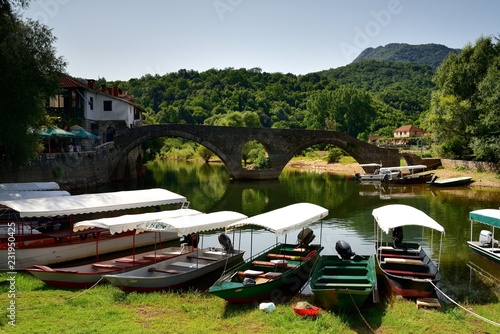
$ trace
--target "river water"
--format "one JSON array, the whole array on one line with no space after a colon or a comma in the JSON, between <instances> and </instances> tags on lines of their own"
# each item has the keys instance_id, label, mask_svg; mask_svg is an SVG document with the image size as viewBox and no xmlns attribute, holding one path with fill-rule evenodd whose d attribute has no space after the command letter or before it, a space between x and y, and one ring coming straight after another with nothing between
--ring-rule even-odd
<instances>
[{"instance_id":1,"label":"river water","mask_svg":"<svg viewBox=\"0 0 500 334\"><path fill-rule=\"evenodd\" d=\"M315 242L321 242L325 248L322 254L336 254L335 245L337 240L346 240L357 254L374 254L374 222L371 210L389 204L406 204L422 210L444 227L446 232L442 245L440 267L443 278L438 287L457 301L488 302L497 300L493 291L500 292L500 270L474 255L466 245L471 233L468 216L470 211L485 208L498 208L500 204L500 189L479 189L467 187L447 188L430 188L425 185L399 185L361 184L342 176L310 171L306 172L286 168L277 181L231 182L223 165L215 163L206 164L175 161L148 164L147 176L137 184L121 184L99 189L99 191L161 187L183 195L190 201L190 208L205 212L232 210L251 216L298 202L310 202L327 208L330 214L320 223L313 224L312 228L316 236ZM264 249L276 241L274 234L264 231L247 231L240 235L236 235L233 241L236 247L246 250L246 257ZM415 237L434 256L439 256L440 233L417 229L405 229L405 239ZM202 240L205 246L217 246L216 233L207 233ZM478 238L482 226L474 226L473 238ZM291 233L285 241L296 242L296 234Z\"/></svg>"}]
</instances>

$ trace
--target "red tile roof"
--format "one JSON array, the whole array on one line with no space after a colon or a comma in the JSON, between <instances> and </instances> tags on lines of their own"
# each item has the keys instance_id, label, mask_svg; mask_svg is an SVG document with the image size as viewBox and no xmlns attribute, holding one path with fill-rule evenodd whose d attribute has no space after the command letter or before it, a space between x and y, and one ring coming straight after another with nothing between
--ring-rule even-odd
<instances>
[{"instance_id":1,"label":"red tile roof","mask_svg":"<svg viewBox=\"0 0 500 334\"><path fill-rule=\"evenodd\" d=\"M415 131L419 131L423 132L423 130L419 128L412 125L405 125L393 131L396 132L402 132Z\"/></svg>"}]
</instances>

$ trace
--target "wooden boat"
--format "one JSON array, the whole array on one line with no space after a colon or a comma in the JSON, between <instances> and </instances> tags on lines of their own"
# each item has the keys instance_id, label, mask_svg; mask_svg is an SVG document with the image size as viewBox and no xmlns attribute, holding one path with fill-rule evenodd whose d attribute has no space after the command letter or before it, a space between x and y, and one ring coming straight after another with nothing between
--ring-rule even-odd
<instances>
[{"instance_id":1,"label":"wooden boat","mask_svg":"<svg viewBox=\"0 0 500 334\"><path fill-rule=\"evenodd\" d=\"M500 246L498 240L494 239L495 228L500 228L500 209L482 209L469 212L469 216L471 223L471 234L470 241L467 241L468 246L473 252L495 264L500 266ZM480 223L491 227L493 231L485 230L481 230L478 241L473 241L473 227L474 223Z\"/></svg>"},{"instance_id":2,"label":"wooden boat","mask_svg":"<svg viewBox=\"0 0 500 334\"><path fill-rule=\"evenodd\" d=\"M420 229L427 228L441 232L439 255L440 258L441 247L444 228L422 211L407 205L393 204L374 209L372 214L378 227L375 239L376 257L377 267L385 276L393 292L404 297L423 298L431 296L435 291L434 287L441 278L438 265L433 262L425 250L417 243L403 242L403 227L416 226ZM383 233L387 234L392 230L392 242L383 241Z\"/></svg>"},{"instance_id":3,"label":"wooden boat","mask_svg":"<svg viewBox=\"0 0 500 334\"><path fill-rule=\"evenodd\" d=\"M165 260L183 254L194 251L193 246L171 247L135 254L135 234L132 234L129 238L129 246L134 252L127 256L115 258L103 261L99 261L99 252L98 241L96 241L96 262L80 265L56 268L43 265L35 265L31 268L25 269L37 278L52 286L72 288L88 288L99 282L104 274L115 274L129 271L161 260ZM185 208L181 209L122 216L83 221L74 225L74 232L96 228L109 230L113 234L135 230L136 225L150 221L156 221L162 219L170 219L178 217L185 217L195 215L202 215L200 211ZM161 248L161 241L158 242Z\"/></svg>"},{"instance_id":4,"label":"wooden boat","mask_svg":"<svg viewBox=\"0 0 500 334\"><path fill-rule=\"evenodd\" d=\"M321 245L310 244L315 237L311 230L302 228L327 216L329 210L310 203L298 203L292 205L254 216L231 225L228 229L229 231L246 226L255 226L272 232L278 237L294 230L303 229L299 234L299 244L290 244L277 242L275 245L264 250L247 260L243 263L228 270L210 287L209 293L233 303L258 301L268 299L279 301L278 299L288 294L293 294L299 291L308 280L311 270L323 248Z\"/></svg>"},{"instance_id":5,"label":"wooden boat","mask_svg":"<svg viewBox=\"0 0 500 334\"><path fill-rule=\"evenodd\" d=\"M18 200L0 201L0 222L7 226L7 234L0 238L0 270L21 270L29 268L36 264L41 265L48 265L95 256L97 244L101 254L129 249L131 232L120 233L114 235L103 229L98 229L73 232L73 225L79 221L95 217L100 218L112 215L122 215L126 213L136 213L143 212L144 208L150 208L167 205L187 203L185 197L167 190L158 188L152 189L68 196L53 197L33 198ZM152 245L157 241L157 236L153 233L141 233L135 237L136 247ZM160 237L165 241L177 238L176 233L165 233ZM9 260L9 252L12 252L12 241L15 241L15 261Z\"/></svg>"},{"instance_id":6,"label":"wooden boat","mask_svg":"<svg viewBox=\"0 0 500 334\"><path fill-rule=\"evenodd\" d=\"M431 180L426 183L430 186L441 187L449 187L464 186L469 185L472 181L473 183L472 177L466 177L468 176L462 177L449 178L438 180L438 175L434 175Z\"/></svg>"},{"instance_id":7,"label":"wooden boat","mask_svg":"<svg viewBox=\"0 0 500 334\"><path fill-rule=\"evenodd\" d=\"M324 309L328 309L344 311L350 311L359 309L373 292L376 285L376 279L375 260L373 255L357 255L345 257L341 257L336 255L324 255L320 257L311 276L310 287L316 298Z\"/></svg>"},{"instance_id":8,"label":"wooden boat","mask_svg":"<svg viewBox=\"0 0 500 334\"><path fill-rule=\"evenodd\" d=\"M235 250L225 234L219 238L224 248L209 247L185 254L136 269L119 274L106 275L102 276L109 282L124 291L133 291L142 292L161 291L187 287L199 282L203 282L208 285L207 277L215 273L221 274L225 268L242 261L243 251ZM223 228L229 224L248 217L240 213L228 211L223 211L200 215L170 219L164 219L139 225L138 229L158 232L167 230L174 231L180 236L210 230Z\"/></svg>"}]
</instances>

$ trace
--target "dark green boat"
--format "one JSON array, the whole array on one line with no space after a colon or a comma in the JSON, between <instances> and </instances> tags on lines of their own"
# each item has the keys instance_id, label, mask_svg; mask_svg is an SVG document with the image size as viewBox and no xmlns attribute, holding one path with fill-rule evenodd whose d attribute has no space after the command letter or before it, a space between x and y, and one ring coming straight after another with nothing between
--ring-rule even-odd
<instances>
[{"instance_id":1,"label":"dark green boat","mask_svg":"<svg viewBox=\"0 0 500 334\"><path fill-rule=\"evenodd\" d=\"M376 284L376 273L374 255L366 256L356 255L349 259L345 260L336 255L325 255L320 257L311 277L310 284L311 289L321 306L325 309L347 311L351 311L361 307L372 293Z\"/></svg>"}]
</instances>

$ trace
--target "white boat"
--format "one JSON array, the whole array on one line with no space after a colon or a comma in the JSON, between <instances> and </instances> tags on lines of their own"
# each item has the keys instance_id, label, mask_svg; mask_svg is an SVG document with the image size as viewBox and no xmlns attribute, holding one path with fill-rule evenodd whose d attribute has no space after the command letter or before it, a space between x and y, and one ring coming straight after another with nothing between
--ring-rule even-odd
<instances>
[{"instance_id":1,"label":"white boat","mask_svg":"<svg viewBox=\"0 0 500 334\"><path fill-rule=\"evenodd\" d=\"M420 184L429 182L432 178L434 174L433 172L427 172L428 167L425 165L407 165L409 166L390 167L390 171L386 172L381 170L381 174L385 174L381 181L386 183L399 184Z\"/></svg>"},{"instance_id":2,"label":"white boat","mask_svg":"<svg viewBox=\"0 0 500 334\"><path fill-rule=\"evenodd\" d=\"M365 171L373 169L373 172L368 172L364 174L356 173L355 174L355 178L360 181L380 181L383 176L383 174L381 177L380 170L381 166L382 168L382 164L374 163L370 163L366 164L360 164L360 168L361 166Z\"/></svg>"},{"instance_id":3,"label":"white boat","mask_svg":"<svg viewBox=\"0 0 500 334\"><path fill-rule=\"evenodd\" d=\"M0 270L22 270L37 265L48 265L95 256L97 244L99 248L99 255L131 248L129 232L113 235L106 230L97 228L91 231L73 231L73 225L79 221L93 217L99 218L114 215L122 215L131 211L140 212L145 208L150 208L164 205L188 203L185 197L167 190L158 188L152 189L55 197L33 198L21 200L0 201L0 221L7 225L7 234L0 238ZM136 247L151 245L156 242L157 238L154 233L142 233L134 238ZM171 240L177 237L175 233L161 235L162 240Z\"/></svg>"},{"instance_id":4,"label":"white boat","mask_svg":"<svg viewBox=\"0 0 500 334\"><path fill-rule=\"evenodd\" d=\"M175 247L161 248L161 241L162 240L158 240L157 244L160 248L135 255L135 233L127 239L129 239L129 245L134 253L128 255L103 261L99 261L99 250L98 239L96 242L96 262L80 265L56 268L38 264L26 270L39 279L50 285L59 287L80 288L88 288L99 282L104 274L112 274L121 273L163 260L191 252L195 249L190 245L183 245L180 247ZM139 214L126 215L114 217L83 221L75 224L73 231L76 232L97 228L109 230L111 234L123 233L130 231L135 231L135 228L138 224L157 221L161 219L170 219L195 215L202 215L199 211L185 208L181 209Z\"/></svg>"},{"instance_id":5,"label":"white boat","mask_svg":"<svg viewBox=\"0 0 500 334\"><path fill-rule=\"evenodd\" d=\"M469 212L469 216L471 223L471 238L467 243L471 250L486 259L497 265L500 265L500 248L499 241L494 238L495 229L500 227L500 209L482 209ZM474 223L480 223L491 227L493 231L485 230L481 230L478 241L473 240L473 229Z\"/></svg>"},{"instance_id":6,"label":"white boat","mask_svg":"<svg viewBox=\"0 0 500 334\"><path fill-rule=\"evenodd\" d=\"M376 261L378 268L385 276L393 292L404 297L417 298L423 298L431 296L435 291L434 286L440 281L439 263L444 228L433 219L423 212L413 207L399 204L393 204L374 209L372 213L377 227L375 239ZM441 233L438 264L436 265L418 242L403 242L403 228L407 228L413 226L435 230ZM392 242L384 241L384 235L388 235L392 231Z\"/></svg>"},{"instance_id":7,"label":"white boat","mask_svg":"<svg viewBox=\"0 0 500 334\"><path fill-rule=\"evenodd\" d=\"M473 182L472 177L465 176L463 177L458 177L442 179L438 179L438 175L434 175L431 180L426 183L430 186L441 187L449 187L464 186L468 185Z\"/></svg>"},{"instance_id":8,"label":"white boat","mask_svg":"<svg viewBox=\"0 0 500 334\"><path fill-rule=\"evenodd\" d=\"M134 270L119 274L102 276L109 282L124 291L134 291L141 292L160 291L188 287L194 284L211 284L208 276L221 273L224 269L242 261L244 251L234 249L227 236L223 233L219 239L224 248L210 247L196 250L190 253L181 255L174 258L161 261ZM175 231L178 236L223 228L232 223L247 218L244 214L230 211L217 212L174 219L165 219L138 225L137 230L154 231Z\"/></svg>"}]
</instances>

